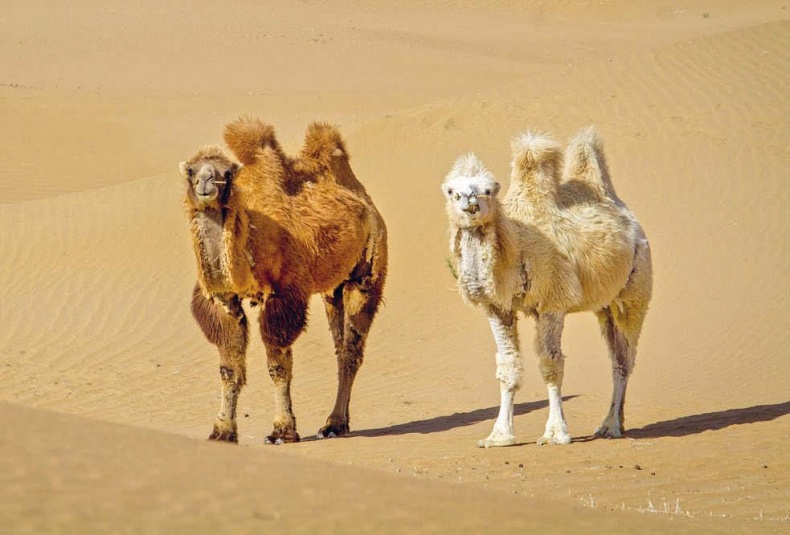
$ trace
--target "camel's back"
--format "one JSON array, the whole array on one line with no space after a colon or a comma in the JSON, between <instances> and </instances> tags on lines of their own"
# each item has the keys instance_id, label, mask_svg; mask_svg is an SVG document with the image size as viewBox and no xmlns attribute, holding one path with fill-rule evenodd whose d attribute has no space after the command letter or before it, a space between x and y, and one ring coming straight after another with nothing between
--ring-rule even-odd
<instances>
[{"instance_id":1,"label":"camel's back","mask_svg":"<svg viewBox=\"0 0 790 535\"><path fill-rule=\"evenodd\" d=\"M374 207L363 198L333 183L307 183L298 193L288 198L286 209L263 209L256 215L275 223L280 229L283 239L288 243L285 254L288 265L283 269L301 273L310 280L313 292L325 292L333 289L345 280L362 258L372 235L378 233L380 218Z\"/></svg>"},{"instance_id":2,"label":"camel's back","mask_svg":"<svg viewBox=\"0 0 790 535\"><path fill-rule=\"evenodd\" d=\"M583 302L579 304L578 310L596 309L609 304L625 286L632 270L639 245L646 237L634 214L622 203L613 201L596 204L578 204L563 210L557 225L557 234L563 249L572 263L582 289Z\"/></svg>"}]
</instances>

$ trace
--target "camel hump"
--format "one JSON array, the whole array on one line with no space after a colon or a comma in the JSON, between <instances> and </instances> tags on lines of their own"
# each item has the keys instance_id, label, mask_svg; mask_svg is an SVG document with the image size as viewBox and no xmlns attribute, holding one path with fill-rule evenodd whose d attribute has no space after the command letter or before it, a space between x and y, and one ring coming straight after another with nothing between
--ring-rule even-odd
<instances>
[{"instance_id":1,"label":"camel hump","mask_svg":"<svg viewBox=\"0 0 790 535\"><path fill-rule=\"evenodd\" d=\"M510 143L513 159L511 163L511 188L515 187L528 196L536 207L543 203L552 202L557 193L562 163L562 148L550 135L528 131L515 137Z\"/></svg>"},{"instance_id":2,"label":"camel hump","mask_svg":"<svg viewBox=\"0 0 790 535\"><path fill-rule=\"evenodd\" d=\"M574 181L586 184L594 189L597 194L603 197L617 199L610 176L604 153L602 140L594 126L589 126L581 130L570 139L566 152L566 159L563 174L563 182Z\"/></svg>"},{"instance_id":3,"label":"camel hump","mask_svg":"<svg viewBox=\"0 0 790 535\"><path fill-rule=\"evenodd\" d=\"M254 164L259 158L262 151L268 147L280 152L280 147L275 135L273 127L264 123L259 119L249 116L243 116L225 126L223 135L225 142L241 163L245 165Z\"/></svg>"},{"instance_id":4,"label":"camel hump","mask_svg":"<svg viewBox=\"0 0 790 535\"><path fill-rule=\"evenodd\" d=\"M336 127L324 122L313 122L308 126L305 137L304 144L301 154L303 158L308 158L318 162L323 166L329 168L333 163L337 163L341 160L348 160L349 157L344 140Z\"/></svg>"},{"instance_id":5,"label":"camel hump","mask_svg":"<svg viewBox=\"0 0 790 535\"><path fill-rule=\"evenodd\" d=\"M514 167L526 172L531 172L547 164L551 165L555 165L561 161L562 157L561 146L548 135L539 132L535 133L528 131L517 136L511 140L512 162Z\"/></svg>"}]
</instances>

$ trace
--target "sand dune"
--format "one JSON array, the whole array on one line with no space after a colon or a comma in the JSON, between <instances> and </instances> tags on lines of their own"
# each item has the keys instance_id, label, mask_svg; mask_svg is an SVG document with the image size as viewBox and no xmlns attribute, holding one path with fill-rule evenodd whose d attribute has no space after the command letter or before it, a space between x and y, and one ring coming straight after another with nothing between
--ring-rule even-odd
<instances>
[{"instance_id":1,"label":"sand dune","mask_svg":"<svg viewBox=\"0 0 790 535\"><path fill-rule=\"evenodd\" d=\"M788 334L782 312L788 298L787 163L790 22L781 2L669 1L660 5L564 0L560 2L400 3L396 8L312 3L284 8L253 2L211 4L196 12L188 3L70 4L69 10L12 1L2 19L0 169L2 173L0 272L0 390L4 476L3 522L12 532L224 532L227 505L235 507L241 532L279 525L290 531L365 532L483 532L490 518L511 519L501 528L523 533L561 517L560 532L594 526L606 532L777 532L790 518L787 373ZM352 436L267 449L261 442L272 422L271 388L257 334L250 345L248 385L240 399L241 448L204 443L218 403L217 356L191 320L188 305L195 269L184 217L176 165L204 143L219 142L222 124L244 112L274 123L287 150L296 150L307 122L318 117L338 124L346 135L354 169L376 201L390 229L391 266L386 305L375 322L352 402ZM603 135L616 189L642 221L652 245L657 280L627 403L627 439L589 440L609 402L609 367L593 316L572 316L566 323L566 412L575 442L564 448L535 446L547 415L546 395L531 351L532 325L525 321L521 331L529 375L516 400L518 447L478 451L475 441L488 433L498 406L493 341L481 313L463 306L447 266L446 224L439 184L458 154L474 149L505 186L509 175L509 137L530 127L550 132L563 141L585 124L595 124ZM321 426L335 397L335 365L323 311L314 302L310 327L295 345L294 405L303 437ZM222 480L221 468L242 476ZM353 494L353 506L337 497Z\"/></svg>"}]
</instances>

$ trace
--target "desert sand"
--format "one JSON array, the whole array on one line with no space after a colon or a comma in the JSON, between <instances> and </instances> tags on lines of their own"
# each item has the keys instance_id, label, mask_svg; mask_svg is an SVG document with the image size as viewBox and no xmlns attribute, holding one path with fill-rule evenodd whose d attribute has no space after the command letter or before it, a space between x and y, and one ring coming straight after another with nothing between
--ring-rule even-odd
<instances>
[{"instance_id":1,"label":"desert sand","mask_svg":"<svg viewBox=\"0 0 790 535\"><path fill-rule=\"evenodd\" d=\"M9 0L0 13L0 229L0 524L2 533L387 533L579 532L622 533L776 533L790 530L790 398L786 306L790 297L788 215L790 8L778 1L584 1L401 2L387 6L361 2L303 2L286 8L275 2L90 2L79 0L61 6ZM262 445L271 427L273 393L257 331L248 351L248 385L240 395L240 446L206 442L218 405L217 355L191 318L188 306L196 270L182 205L178 163L203 144L220 142L222 125L247 112L273 124L287 151L297 151L307 122L318 118L338 125L346 138L354 169L386 219L390 237L390 278L352 396L351 435L336 440L311 440L334 402L336 365L321 303L313 300L309 328L295 346L294 406L303 442L276 447ZM510 137L532 127L564 139L590 123L602 133L615 187L644 224L653 252L655 287L627 397L625 439L591 439L610 402L610 366L594 315L570 316L565 328L565 410L574 442L567 446L536 446L549 410L532 349L532 323L523 320L520 329L528 377L516 400L516 447L484 450L474 447L490 430L499 402L492 337L482 313L462 304L447 264L447 224L439 185L457 156L473 149L507 188Z\"/></svg>"}]
</instances>

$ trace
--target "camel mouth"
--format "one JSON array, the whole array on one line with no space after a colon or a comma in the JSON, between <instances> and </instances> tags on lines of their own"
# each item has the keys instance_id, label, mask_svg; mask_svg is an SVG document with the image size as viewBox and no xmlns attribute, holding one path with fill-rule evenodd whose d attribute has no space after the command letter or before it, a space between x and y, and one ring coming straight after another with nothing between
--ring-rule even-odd
<instances>
[{"instance_id":1,"label":"camel mouth","mask_svg":"<svg viewBox=\"0 0 790 535\"><path fill-rule=\"evenodd\" d=\"M219 191L215 188L212 192L206 193L195 193L198 200L203 203L208 203L214 201L218 196Z\"/></svg>"}]
</instances>

